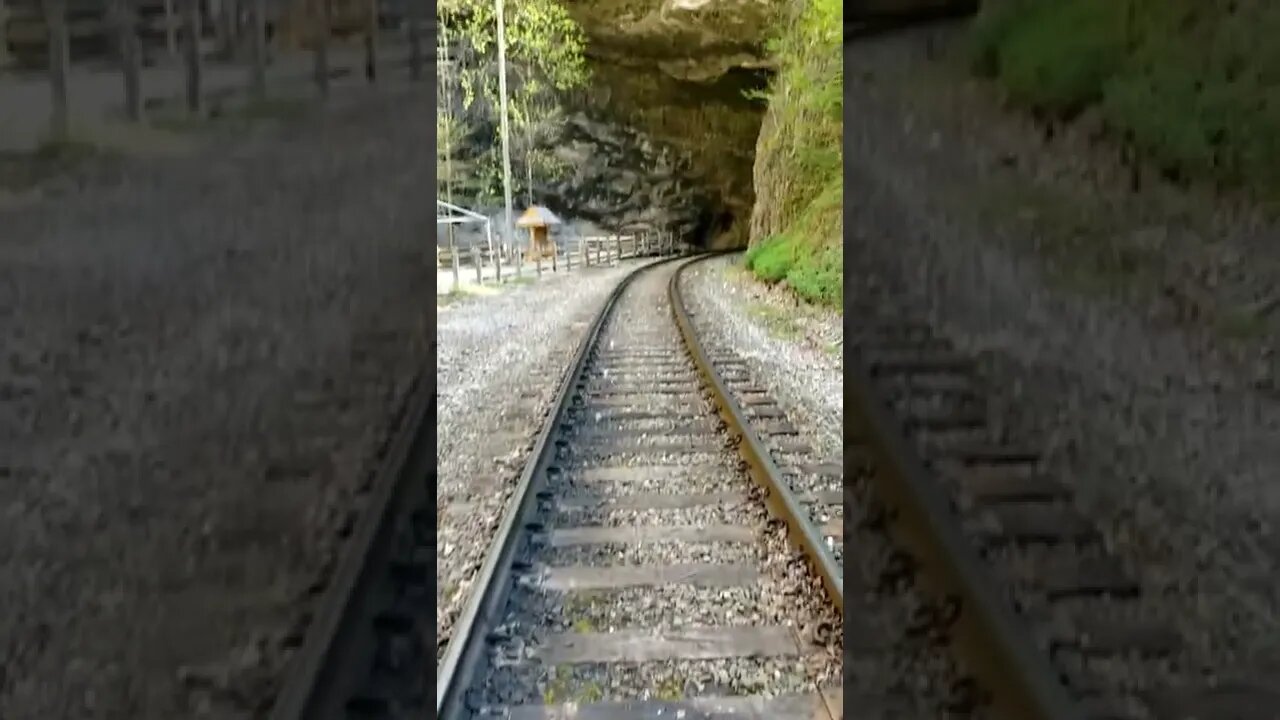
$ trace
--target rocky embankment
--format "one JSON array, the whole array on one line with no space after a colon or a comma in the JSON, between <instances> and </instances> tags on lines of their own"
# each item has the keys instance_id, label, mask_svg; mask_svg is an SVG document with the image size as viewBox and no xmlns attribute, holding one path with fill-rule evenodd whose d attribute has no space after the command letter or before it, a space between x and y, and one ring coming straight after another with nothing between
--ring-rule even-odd
<instances>
[{"instance_id":1,"label":"rocky embankment","mask_svg":"<svg viewBox=\"0 0 1280 720\"><path fill-rule=\"evenodd\" d=\"M0 716L8 720L87 718L130 720L247 716L263 712L334 556L401 395L428 360L431 256L423 239L429 216L421 201L432 154L415 121L433 111L429 96L383 92L250 141L228 139L193 157L114 164L58 184L56 191L0 212L0 588Z\"/></svg>"},{"instance_id":2,"label":"rocky embankment","mask_svg":"<svg viewBox=\"0 0 1280 720\"><path fill-rule=\"evenodd\" d=\"M1148 173L1141 184L1086 119L1051 131L1018 112L1006 110L990 85L970 79L952 52L959 28L908 32L846 44L847 102L853 110L846 128L848 286L854 297L885 296L979 357L989 384L992 411L1011 435L1048 447L1051 473L1071 482L1086 512L1100 520L1109 544L1137 570L1181 628L1203 667L1225 672L1242 667L1265 678L1280 666L1280 596L1272 579L1280 569L1280 495L1271 479L1280 473L1280 413L1275 346L1277 320L1269 298L1280 281L1275 225L1228 207L1203 189L1179 187Z\"/></svg>"}]
</instances>

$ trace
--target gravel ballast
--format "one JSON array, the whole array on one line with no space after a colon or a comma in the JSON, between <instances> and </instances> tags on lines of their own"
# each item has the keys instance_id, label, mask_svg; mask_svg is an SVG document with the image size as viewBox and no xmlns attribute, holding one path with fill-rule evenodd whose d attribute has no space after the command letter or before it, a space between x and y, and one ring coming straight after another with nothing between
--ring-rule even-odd
<instances>
[{"instance_id":1,"label":"gravel ballast","mask_svg":"<svg viewBox=\"0 0 1280 720\"><path fill-rule=\"evenodd\" d=\"M742 265L742 255L729 255L695 264L684 273L682 281L691 309L700 314L699 331L706 334L709 345L731 348L748 363L751 377L767 389L819 455L836 458L842 453L843 419L842 317L838 312L800 304L784 288L770 289L752 278Z\"/></svg>"},{"instance_id":2,"label":"gravel ballast","mask_svg":"<svg viewBox=\"0 0 1280 720\"><path fill-rule=\"evenodd\" d=\"M470 298L447 305L438 312L437 388L439 393L437 421L437 653L444 653L453 624L468 598L473 577L479 569L506 508L507 501L570 361L611 290L643 261L625 261L619 267L580 269L499 295Z\"/></svg>"},{"instance_id":3,"label":"gravel ballast","mask_svg":"<svg viewBox=\"0 0 1280 720\"><path fill-rule=\"evenodd\" d=\"M1108 149L1088 139L1087 122L1051 133L999 108L991 92L927 57L944 58L953 32L922 32L846 45L846 106L853 109L846 127L846 195L857 203L846 210L848 297L888 299L980 359L992 412L1009 437L1047 448L1050 474L1070 483L1085 511L1105 530L1108 546L1141 572L1141 579L1190 644L1190 672L1246 670L1256 678L1273 678L1280 661L1280 594L1274 581L1280 562L1280 497L1272 480L1280 471L1280 398L1276 394L1275 316L1242 323L1232 308L1257 307L1259 289L1276 288L1279 276L1272 230L1214 211L1197 189L1179 190L1100 160Z\"/></svg>"},{"instance_id":4,"label":"gravel ballast","mask_svg":"<svg viewBox=\"0 0 1280 720\"><path fill-rule=\"evenodd\" d=\"M143 163L121 160L96 166L48 196L0 211L0 561L0 717L10 720L89 718L132 720L247 716L270 703L289 652L305 628L299 617L313 603L307 587L325 575L378 446L409 382L427 363L430 284L429 213L421 201L430 177L430 148L419 122L433 111L426 94L395 93L348 98L327 113L243 140L221 138L193 155Z\"/></svg>"},{"instance_id":5,"label":"gravel ballast","mask_svg":"<svg viewBox=\"0 0 1280 720\"><path fill-rule=\"evenodd\" d=\"M822 589L785 540L785 528L769 524L762 496L740 470L727 484L719 477L739 467L741 457L725 450L724 430L714 422L687 436L687 422L673 415L662 428L646 424L636 435L592 417L598 403L661 392L691 408L706 407L706 399L672 318L666 292L675 266L668 265L640 275L621 298L574 398L582 404L576 419L565 424L568 444L559 457L560 471L552 475L535 524L549 530L548 541L523 541L524 561L570 574L649 572L695 562L717 567L732 564L754 569L759 576L713 589L699 589L671 577L647 587L625 589L611 580L595 588L542 586L536 580L509 598L488 669L479 685L480 705L528 704L639 699L685 700L702 695L815 693L839 682L840 621ZM645 469L687 463L718 468L709 474L689 472L667 477L667 488L683 497L683 505L629 509L622 495L586 511L570 501L582 496L568 478L598 477L638 467L637 475L650 475ZM594 444L618 437L641 440L619 444L622 450L603 450ZM595 395L594 386L630 387L621 395ZM703 494L708 485L731 488L734 493L713 497ZM725 640L734 636L753 644L750 649ZM651 359L649 368L632 360L637 356ZM656 653L644 650L647 642L657 642ZM715 453L692 449L706 446L720 448ZM568 557L572 545L585 546ZM684 638L700 638L697 648Z\"/></svg>"}]
</instances>

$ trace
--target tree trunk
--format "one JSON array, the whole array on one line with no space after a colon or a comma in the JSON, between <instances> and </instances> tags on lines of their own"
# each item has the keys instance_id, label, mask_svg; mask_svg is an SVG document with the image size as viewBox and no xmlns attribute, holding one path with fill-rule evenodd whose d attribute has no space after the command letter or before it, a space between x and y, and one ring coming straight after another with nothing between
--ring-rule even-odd
<instances>
[{"instance_id":1,"label":"tree trunk","mask_svg":"<svg viewBox=\"0 0 1280 720\"><path fill-rule=\"evenodd\" d=\"M201 30L199 12L199 0L181 0L181 7L184 47L183 45L186 75L186 97L188 110L192 113L199 113L202 109L202 73L200 51Z\"/></svg>"},{"instance_id":2,"label":"tree trunk","mask_svg":"<svg viewBox=\"0 0 1280 720\"><path fill-rule=\"evenodd\" d=\"M48 42L47 46L52 97L52 108L50 124L50 140L57 142L66 142L70 136L70 125L68 91L69 47L65 0L44 0L44 9L48 33Z\"/></svg>"},{"instance_id":3,"label":"tree trunk","mask_svg":"<svg viewBox=\"0 0 1280 720\"><path fill-rule=\"evenodd\" d=\"M331 0L318 0L319 6L319 17L318 22L319 30L317 34L314 59L315 78L321 98L328 98L330 89L329 44L332 28Z\"/></svg>"},{"instance_id":4,"label":"tree trunk","mask_svg":"<svg viewBox=\"0 0 1280 720\"><path fill-rule=\"evenodd\" d=\"M8 12L6 8L8 0L0 0L0 68L7 66L10 61L8 50L7 28L8 24Z\"/></svg>"},{"instance_id":5,"label":"tree trunk","mask_svg":"<svg viewBox=\"0 0 1280 720\"><path fill-rule=\"evenodd\" d=\"M252 54L250 86L252 99L261 103L266 97L266 78L265 74L267 49L266 44L266 17L264 0L252 0L251 13L252 26L251 30Z\"/></svg>"},{"instance_id":6,"label":"tree trunk","mask_svg":"<svg viewBox=\"0 0 1280 720\"><path fill-rule=\"evenodd\" d=\"M367 81L371 84L376 84L378 71L377 62L378 0L369 0L368 30L365 39L365 70Z\"/></svg>"},{"instance_id":7,"label":"tree trunk","mask_svg":"<svg viewBox=\"0 0 1280 720\"><path fill-rule=\"evenodd\" d=\"M123 77L126 115L131 122L140 122L142 118L142 103L140 81L141 59L141 50L137 30L137 16L134 0L116 0L114 7L116 14L116 20L121 67Z\"/></svg>"}]
</instances>

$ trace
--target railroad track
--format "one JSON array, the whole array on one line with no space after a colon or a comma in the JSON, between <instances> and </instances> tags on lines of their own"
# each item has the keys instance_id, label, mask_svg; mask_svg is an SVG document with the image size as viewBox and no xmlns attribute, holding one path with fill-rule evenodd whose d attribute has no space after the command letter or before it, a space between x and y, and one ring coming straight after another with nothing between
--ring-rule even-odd
<instances>
[{"instance_id":1,"label":"railroad track","mask_svg":"<svg viewBox=\"0 0 1280 720\"><path fill-rule=\"evenodd\" d=\"M846 362L847 416L843 458L816 458L732 348L717 344L680 294L680 270L695 260L661 261L632 275L611 295L574 359L518 483L468 604L437 667L435 711L440 718L502 717L516 720L618 718L842 718L842 678L861 718L1013 718L1019 720L1271 720L1280 698L1256 684L1207 684L1179 666L1179 639L1165 618L1150 616L1140 581L1105 547L1097 529L1074 508L1068 485L1045 475L1038 452L1008 443L988 422L972 364L927 329L870 306L849 311L851 362ZM273 720L429 717L431 713L434 537L427 489L435 485L428 441L431 394L419 387L386 454L386 472L370 487L365 510L276 704Z\"/></svg>"},{"instance_id":2,"label":"railroad track","mask_svg":"<svg viewBox=\"0 0 1280 720\"><path fill-rule=\"evenodd\" d=\"M797 498L697 341L674 282L677 262L658 262L630 276L611 296L567 372L464 611L437 669L436 711L441 718L649 717L671 708L674 717L740 716L778 718L840 718L841 578L828 538L811 521L806 498ZM358 523L272 711L273 720L430 717L434 602L431 579L435 550L427 489L435 486L429 436L432 397L424 386L407 405L398 438L385 451L385 470L371 485Z\"/></svg>"},{"instance_id":3,"label":"railroad track","mask_svg":"<svg viewBox=\"0 0 1280 720\"><path fill-rule=\"evenodd\" d=\"M838 718L842 636L840 571L820 530L811 523L801 501L784 481L695 337L674 282L679 260L640 271L615 294L582 348L515 497L516 503L482 576L474 604L462 617L438 673L438 717L581 718L721 717Z\"/></svg>"},{"instance_id":4,"label":"railroad track","mask_svg":"<svg viewBox=\"0 0 1280 720\"><path fill-rule=\"evenodd\" d=\"M1280 717L1280 697L1271 678L1251 678L1224 668L1197 668L1188 661L1175 621L1142 583L1139 574L1108 546L1098 525L1078 509L1069 481L1049 474L1040 452L989 421L983 390L974 362L923 323L913 323L883 300L864 299L860 307L847 308L845 392L861 401L846 405L846 445L854 460L875 471L849 474L864 500L884 505L883 524L899 545L909 550L905 571L930 588L937 607L948 609L934 618L934 632L945 637L963 666L971 700L986 704L996 716L1042 720L1270 720Z\"/></svg>"}]
</instances>

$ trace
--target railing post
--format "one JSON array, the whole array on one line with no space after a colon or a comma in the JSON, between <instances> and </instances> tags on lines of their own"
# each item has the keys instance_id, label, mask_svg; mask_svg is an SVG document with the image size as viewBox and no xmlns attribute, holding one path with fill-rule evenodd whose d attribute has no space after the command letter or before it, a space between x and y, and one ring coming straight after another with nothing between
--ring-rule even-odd
<instances>
[{"instance_id":1,"label":"railing post","mask_svg":"<svg viewBox=\"0 0 1280 720\"><path fill-rule=\"evenodd\" d=\"M10 60L8 56L8 42L7 37L8 13L6 9L9 0L0 0L0 70L7 66Z\"/></svg>"}]
</instances>

